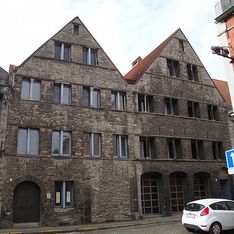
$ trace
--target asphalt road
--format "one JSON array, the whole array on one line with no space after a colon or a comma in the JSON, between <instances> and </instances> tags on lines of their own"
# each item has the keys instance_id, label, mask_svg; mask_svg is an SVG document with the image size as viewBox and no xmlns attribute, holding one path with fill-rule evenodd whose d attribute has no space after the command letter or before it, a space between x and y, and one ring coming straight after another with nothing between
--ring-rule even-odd
<instances>
[{"instance_id":1,"label":"asphalt road","mask_svg":"<svg viewBox=\"0 0 234 234\"><path fill-rule=\"evenodd\" d=\"M113 229L94 231L88 232L88 234L187 234L191 233L190 234L192 233L187 231L182 227L181 222L172 222L168 223L154 224L149 225L145 225L130 227ZM233 234L234 232L234 230L229 231L223 232L223 234ZM204 232L199 232L200 234L204 234ZM85 233L81 233L83 234L87 234L87 232Z\"/></svg>"}]
</instances>

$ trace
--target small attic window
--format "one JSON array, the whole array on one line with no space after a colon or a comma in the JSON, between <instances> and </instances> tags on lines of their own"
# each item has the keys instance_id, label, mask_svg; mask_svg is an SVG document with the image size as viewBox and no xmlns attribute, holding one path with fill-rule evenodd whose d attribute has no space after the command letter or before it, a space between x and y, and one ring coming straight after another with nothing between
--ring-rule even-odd
<instances>
[{"instance_id":1,"label":"small attic window","mask_svg":"<svg viewBox=\"0 0 234 234\"><path fill-rule=\"evenodd\" d=\"M73 27L73 33L77 35L79 35L79 24L75 24L74 22Z\"/></svg>"},{"instance_id":2,"label":"small attic window","mask_svg":"<svg viewBox=\"0 0 234 234\"><path fill-rule=\"evenodd\" d=\"M184 45L183 40L179 40L179 45L180 51L184 51Z\"/></svg>"}]
</instances>

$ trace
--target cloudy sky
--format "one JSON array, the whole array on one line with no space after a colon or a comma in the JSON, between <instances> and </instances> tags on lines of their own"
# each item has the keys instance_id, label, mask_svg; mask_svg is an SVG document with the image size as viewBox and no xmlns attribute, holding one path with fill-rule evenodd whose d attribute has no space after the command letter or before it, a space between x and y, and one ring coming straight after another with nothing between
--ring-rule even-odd
<instances>
[{"instance_id":1,"label":"cloudy sky","mask_svg":"<svg viewBox=\"0 0 234 234\"><path fill-rule=\"evenodd\" d=\"M210 47L213 45L218 45L217 32L216 26L214 22L215 14L214 6L218 0L0 0L0 28L1 32L0 47L0 66L7 70L10 64L19 65L42 44L76 16L80 18L118 68L123 75L131 68L131 62L140 55L143 58L163 41L167 37L177 29L181 28L200 58L212 78L221 79L225 79L222 58L211 53Z\"/></svg>"}]
</instances>

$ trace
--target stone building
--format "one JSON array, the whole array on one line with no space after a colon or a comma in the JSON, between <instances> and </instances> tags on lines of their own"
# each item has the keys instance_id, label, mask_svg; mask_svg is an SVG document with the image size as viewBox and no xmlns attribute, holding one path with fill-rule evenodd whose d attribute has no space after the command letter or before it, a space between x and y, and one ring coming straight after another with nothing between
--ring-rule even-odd
<instances>
[{"instance_id":1,"label":"stone building","mask_svg":"<svg viewBox=\"0 0 234 234\"><path fill-rule=\"evenodd\" d=\"M103 50L78 17L76 17L45 43L10 74L9 79L12 88L8 92L8 108L6 140L3 157L3 176L1 227L9 227L18 223L32 223L42 225L59 225L127 220L155 214L168 215L182 210L186 201L206 197L231 197L233 192L224 157L224 151L230 147L230 143L228 131L227 112L222 98L201 62L181 30L177 30L143 59L139 57L134 63L134 67L123 77Z\"/></svg>"}]
</instances>

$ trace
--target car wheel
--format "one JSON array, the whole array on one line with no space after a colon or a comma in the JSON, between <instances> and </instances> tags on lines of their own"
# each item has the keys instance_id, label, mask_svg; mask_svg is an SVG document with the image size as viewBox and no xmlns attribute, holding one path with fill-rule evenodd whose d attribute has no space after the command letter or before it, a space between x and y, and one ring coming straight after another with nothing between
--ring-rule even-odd
<instances>
[{"instance_id":1,"label":"car wheel","mask_svg":"<svg viewBox=\"0 0 234 234\"><path fill-rule=\"evenodd\" d=\"M194 230L190 228L186 228L187 231L190 232L194 232Z\"/></svg>"},{"instance_id":2,"label":"car wheel","mask_svg":"<svg viewBox=\"0 0 234 234\"><path fill-rule=\"evenodd\" d=\"M221 234L222 232L222 228L220 223L216 222L212 224L209 231L210 234Z\"/></svg>"}]
</instances>

